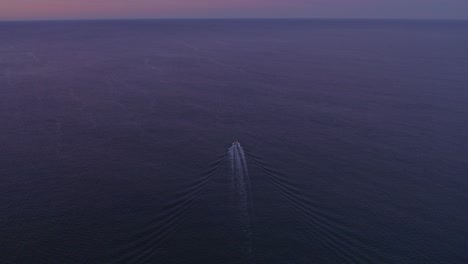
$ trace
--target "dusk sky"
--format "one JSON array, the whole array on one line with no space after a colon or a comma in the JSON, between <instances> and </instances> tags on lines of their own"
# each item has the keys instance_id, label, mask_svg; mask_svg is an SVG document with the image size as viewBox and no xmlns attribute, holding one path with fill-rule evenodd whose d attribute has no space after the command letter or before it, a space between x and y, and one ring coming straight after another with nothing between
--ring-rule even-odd
<instances>
[{"instance_id":1,"label":"dusk sky","mask_svg":"<svg viewBox=\"0 0 468 264\"><path fill-rule=\"evenodd\" d=\"M223 0L74 0L0 0L0 20L68 19L101 19L126 18L259 18L379 18L452 19L468 19L468 0Z\"/></svg>"}]
</instances>

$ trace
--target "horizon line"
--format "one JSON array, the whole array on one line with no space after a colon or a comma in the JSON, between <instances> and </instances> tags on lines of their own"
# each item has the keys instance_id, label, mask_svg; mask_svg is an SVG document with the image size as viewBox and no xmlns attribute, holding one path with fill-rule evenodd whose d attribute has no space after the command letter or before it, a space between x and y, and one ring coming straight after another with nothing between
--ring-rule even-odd
<instances>
[{"instance_id":1,"label":"horizon line","mask_svg":"<svg viewBox=\"0 0 468 264\"><path fill-rule=\"evenodd\" d=\"M81 18L47 19L10 19L4 20L0 19L0 23L3 22L58 22L89 21L130 21L153 20L348 20L352 20L393 21L468 21L468 18L381 18L361 17L363 18L356 17L331 18L309 17L238 17L240 18L232 17L226 17L222 18L212 17L175 17L173 18Z\"/></svg>"}]
</instances>

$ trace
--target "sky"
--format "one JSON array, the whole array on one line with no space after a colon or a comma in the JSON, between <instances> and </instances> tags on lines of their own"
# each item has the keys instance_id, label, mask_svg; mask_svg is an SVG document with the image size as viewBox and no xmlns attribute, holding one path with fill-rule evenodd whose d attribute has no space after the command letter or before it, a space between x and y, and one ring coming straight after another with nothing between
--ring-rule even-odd
<instances>
[{"instance_id":1,"label":"sky","mask_svg":"<svg viewBox=\"0 0 468 264\"><path fill-rule=\"evenodd\" d=\"M468 19L468 0L0 0L0 20L39 20L72 19L167 18L397 18L420 19Z\"/></svg>"}]
</instances>

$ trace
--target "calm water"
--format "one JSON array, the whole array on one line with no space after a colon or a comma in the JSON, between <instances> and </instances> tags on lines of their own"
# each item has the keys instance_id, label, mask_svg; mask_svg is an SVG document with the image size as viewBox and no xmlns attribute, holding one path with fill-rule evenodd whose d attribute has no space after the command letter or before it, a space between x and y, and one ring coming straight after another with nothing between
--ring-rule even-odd
<instances>
[{"instance_id":1,"label":"calm water","mask_svg":"<svg viewBox=\"0 0 468 264\"><path fill-rule=\"evenodd\" d=\"M270 21L266 20L216 21L160 21L54 22L2 22L0 26L0 263L259 263L272 264L295 263L468 263L468 21Z\"/></svg>"}]
</instances>

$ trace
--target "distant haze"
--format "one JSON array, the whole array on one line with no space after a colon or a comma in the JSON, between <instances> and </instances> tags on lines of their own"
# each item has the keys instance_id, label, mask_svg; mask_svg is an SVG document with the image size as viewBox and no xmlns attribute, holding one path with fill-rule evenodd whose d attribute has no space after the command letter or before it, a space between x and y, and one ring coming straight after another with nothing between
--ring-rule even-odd
<instances>
[{"instance_id":1,"label":"distant haze","mask_svg":"<svg viewBox=\"0 0 468 264\"><path fill-rule=\"evenodd\" d=\"M72 19L102 19L125 18L392 18L437 19L468 19L468 0L230 0L226 1L214 0L83 0L0 0L0 20Z\"/></svg>"}]
</instances>

